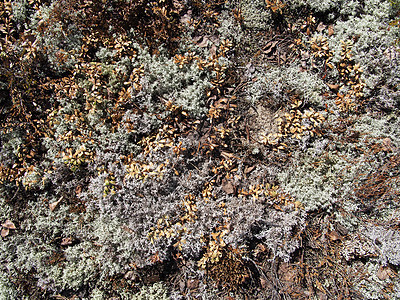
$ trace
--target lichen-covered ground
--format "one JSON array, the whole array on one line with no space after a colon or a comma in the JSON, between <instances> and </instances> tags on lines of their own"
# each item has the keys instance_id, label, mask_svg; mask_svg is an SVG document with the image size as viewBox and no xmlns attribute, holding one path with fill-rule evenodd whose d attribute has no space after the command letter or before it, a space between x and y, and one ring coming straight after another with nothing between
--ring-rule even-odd
<instances>
[{"instance_id":1,"label":"lichen-covered ground","mask_svg":"<svg viewBox=\"0 0 400 300\"><path fill-rule=\"evenodd\" d=\"M153 0L85 0L17 0L0 2L0 299L400 299L400 90L400 2L396 0Z\"/></svg>"}]
</instances>

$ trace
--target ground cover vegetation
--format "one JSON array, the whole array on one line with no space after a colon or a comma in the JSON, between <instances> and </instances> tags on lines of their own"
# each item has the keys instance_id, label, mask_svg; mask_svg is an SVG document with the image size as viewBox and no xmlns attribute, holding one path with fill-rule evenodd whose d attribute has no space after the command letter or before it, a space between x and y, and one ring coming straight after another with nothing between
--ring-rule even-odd
<instances>
[{"instance_id":1,"label":"ground cover vegetation","mask_svg":"<svg viewBox=\"0 0 400 300\"><path fill-rule=\"evenodd\" d=\"M0 2L0 299L400 299L400 155L400 61L399 46L400 2L396 0L233 0L161 0L147 1L104 0L17 0Z\"/></svg>"}]
</instances>

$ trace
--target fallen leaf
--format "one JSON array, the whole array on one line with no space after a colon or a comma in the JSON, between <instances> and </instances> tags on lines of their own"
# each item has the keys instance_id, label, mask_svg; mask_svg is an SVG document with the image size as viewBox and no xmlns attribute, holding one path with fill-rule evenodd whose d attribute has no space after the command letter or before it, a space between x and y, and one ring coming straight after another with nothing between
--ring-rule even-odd
<instances>
[{"instance_id":1,"label":"fallen leaf","mask_svg":"<svg viewBox=\"0 0 400 300\"><path fill-rule=\"evenodd\" d=\"M340 86L337 84L327 84L328 87L333 90L338 90Z\"/></svg>"},{"instance_id":2,"label":"fallen leaf","mask_svg":"<svg viewBox=\"0 0 400 300\"><path fill-rule=\"evenodd\" d=\"M137 274L133 271L128 271L124 276L125 279L134 281L138 281L139 279Z\"/></svg>"},{"instance_id":3,"label":"fallen leaf","mask_svg":"<svg viewBox=\"0 0 400 300\"><path fill-rule=\"evenodd\" d=\"M72 243L72 238L70 237L66 238L63 238L61 242L61 246L65 246L73 244Z\"/></svg>"},{"instance_id":4,"label":"fallen leaf","mask_svg":"<svg viewBox=\"0 0 400 300\"><path fill-rule=\"evenodd\" d=\"M181 23L185 24L185 25L190 23L192 16L192 10L188 10L187 13L182 16L180 20Z\"/></svg>"},{"instance_id":5,"label":"fallen leaf","mask_svg":"<svg viewBox=\"0 0 400 300\"><path fill-rule=\"evenodd\" d=\"M221 151L221 155L226 159L234 158L234 155L231 153L223 151Z\"/></svg>"},{"instance_id":6,"label":"fallen leaf","mask_svg":"<svg viewBox=\"0 0 400 300\"><path fill-rule=\"evenodd\" d=\"M216 45L219 45L220 43L220 38L219 40L218 36L214 35L212 35L208 37L211 42Z\"/></svg>"},{"instance_id":7,"label":"fallen leaf","mask_svg":"<svg viewBox=\"0 0 400 300\"><path fill-rule=\"evenodd\" d=\"M223 180L222 185L222 189L228 194L234 194L235 190L235 189L231 181Z\"/></svg>"},{"instance_id":8,"label":"fallen leaf","mask_svg":"<svg viewBox=\"0 0 400 300\"><path fill-rule=\"evenodd\" d=\"M209 52L212 57L216 56L217 51L217 47L214 45L213 44Z\"/></svg>"},{"instance_id":9,"label":"fallen leaf","mask_svg":"<svg viewBox=\"0 0 400 300\"><path fill-rule=\"evenodd\" d=\"M209 39L205 36L204 36L201 41L201 42L196 45L202 48L207 47L208 45L208 43Z\"/></svg>"},{"instance_id":10,"label":"fallen leaf","mask_svg":"<svg viewBox=\"0 0 400 300\"><path fill-rule=\"evenodd\" d=\"M247 174L251 172L252 172L255 168L254 164L253 166L249 166L244 169L244 173Z\"/></svg>"},{"instance_id":11,"label":"fallen leaf","mask_svg":"<svg viewBox=\"0 0 400 300\"><path fill-rule=\"evenodd\" d=\"M179 283L179 287L181 292L184 292L186 287L186 285L184 281L182 279Z\"/></svg>"},{"instance_id":12,"label":"fallen leaf","mask_svg":"<svg viewBox=\"0 0 400 300\"><path fill-rule=\"evenodd\" d=\"M327 26L325 25L321 22L320 22L317 27L316 29L318 32L322 32L325 28L326 29Z\"/></svg>"},{"instance_id":13,"label":"fallen leaf","mask_svg":"<svg viewBox=\"0 0 400 300\"><path fill-rule=\"evenodd\" d=\"M195 280L191 279L193 280L188 280L187 283L187 288L191 290L196 289L199 287L199 280Z\"/></svg>"},{"instance_id":14,"label":"fallen leaf","mask_svg":"<svg viewBox=\"0 0 400 300\"><path fill-rule=\"evenodd\" d=\"M334 29L333 25L329 25L328 28L328 35L331 36L334 34Z\"/></svg>"},{"instance_id":15,"label":"fallen leaf","mask_svg":"<svg viewBox=\"0 0 400 300\"><path fill-rule=\"evenodd\" d=\"M77 188L76 186L75 192L78 196L82 191L82 186L78 186Z\"/></svg>"},{"instance_id":16,"label":"fallen leaf","mask_svg":"<svg viewBox=\"0 0 400 300\"><path fill-rule=\"evenodd\" d=\"M135 233L134 232L133 230L126 225L123 225L122 228L123 230L131 234Z\"/></svg>"},{"instance_id":17,"label":"fallen leaf","mask_svg":"<svg viewBox=\"0 0 400 300\"><path fill-rule=\"evenodd\" d=\"M7 237L5 236L9 235L9 229L7 228L2 228L1 232L1 236L3 237Z\"/></svg>"},{"instance_id":18,"label":"fallen leaf","mask_svg":"<svg viewBox=\"0 0 400 300\"><path fill-rule=\"evenodd\" d=\"M2 226L8 229L16 229L15 225L14 224L14 223L9 220L6 220L5 223L2 224Z\"/></svg>"},{"instance_id":19,"label":"fallen leaf","mask_svg":"<svg viewBox=\"0 0 400 300\"><path fill-rule=\"evenodd\" d=\"M395 272L389 267L386 267L382 266L378 269L377 273L377 277L381 280L385 280L394 276L395 276Z\"/></svg>"},{"instance_id":20,"label":"fallen leaf","mask_svg":"<svg viewBox=\"0 0 400 300\"><path fill-rule=\"evenodd\" d=\"M59 200L49 204L49 207L52 212L57 208L58 204L62 201L63 197L63 195Z\"/></svg>"},{"instance_id":21,"label":"fallen leaf","mask_svg":"<svg viewBox=\"0 0 400 300\"><path fill-rule=\"evenodd\" d=\"M389 152L393 151L391 140L390 138L384 138L382 141L382 149L387 152Z\"/></svg>"},{"instance_id":22,"label":"fallen leaf","mask_svg":"<svg viewBox=\"0 0 400 300\"><path fill-rule=\"evenodd\" d=\"M267 281L266 279L265 281L265 279L261 277L260 279L260 283L263 290L264 289L270 288L270 286Z\"/></svg>"},{"instance_id":23,"label":"fallen leaf","mask_svg":"<svg viewBox=\"0 0 400 300\"><path fill-rule=\"evenodd\" d=\"M267 45L263 47L263 53L268 55L269 54L274 50L278 42L279 41L274 41L267 43Z\"/></svg>"},{"instance_id":24,"label":"fallen leaf","mask_svg":"<svg viewBox=\"0 0 400 300\"><path fill-rule=\"evenodd\" d=\"M294 283L294 282L298 275L295 269L287 263L281 263L280 267L279 268L279 274L281 274L283 280L285 281Z\"/></svg>"},{"instance_id":25,"label":"fallen leaf","mask_svg":"<svg viewBox=\"0 0 400 300\"><path fill-rule=\"evenodd\" d=\"M334 241L339 240L341 240L341 236L335 231L332 231L327 234L330 240Z\"/></svg>"}]
</instances>

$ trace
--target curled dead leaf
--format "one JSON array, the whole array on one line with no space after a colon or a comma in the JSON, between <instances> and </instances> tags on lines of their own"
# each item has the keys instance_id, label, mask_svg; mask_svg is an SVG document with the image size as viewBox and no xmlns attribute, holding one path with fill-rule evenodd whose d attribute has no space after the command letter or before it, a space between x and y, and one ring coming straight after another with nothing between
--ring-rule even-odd
<instances>
[{"instance_id":1,"label":"curled dead leaf","mask_svg":"<svg viewBox=\"0 0 400 300\"><path fill-rule=\"evenodd\" d=\"M260 282L262 289L265 289L270 288L270 285L267 280L262 277L260 277Z\"/></svg>"},{"instance_id":2,"label":"curled dead leaf","mask_svg":"<svg viewBox=\"0 0 400 300\"><path fill-rule=\"evenodd\" d=\"M59 200L49 204L49 207L52 212L57 208L58 204L62 201L63 197L63 195Z\"/></svg>"},{"instance_id":3,"label":"curled dead leaf","mask_svg":"<svg viewBox=\"0 0 400 300\"><path fill-rule=\"evenodd\" d=\"M61 246L67 246L72 244L72 238L70 237L66 237L68 238L63 238L61 242Z\"/></svg>"},{"instance_id":4,"label":"curled dead leaf","mask_svg":"<svg viewBox=\"0 0 400 300\"><path fill-rule=\"evenodd\" d=\"M221 150L221 155L226 159L234 158L235 157L234 154L228 152L222 151Z\"/></svg>"},{"instance_id":5,"label":"curled dead leaf","mask_svg":"<svg viewBox=\"0 0 400 300\"><path fill-rule=\"evenodd\" d=\"M340 86L337 84L327 84L328 87L333 90L338 90Z\"/></svg>"},{"instance_id":6,"label":"curled dead leaf","mask_svg":"<svg viewBox=\"0 0 400 300\"><path fill-rule=\"evenodd\" d=\"M247 174L251 172L255 169L255 165L251 166L249 166L244 169L244 173Z\"/></svg>"},{"instance_id":7,"label":"curled dead leaf","mask_svg":"<svg viewBox=\"0 0 400 300\"><path fill-rule=\"evenodd\" d=\"M378 269L377 273L377 277L381 280L385 280L392 277L396 275L396 274L390 267L386 267L382 266Z\"/></svg>"},{"instance_id":8,"label":"curled dead leaf","mask_svg":"<svg viewBox=\"0 0 400 300\"><path fill-rule=\"evenodd\" d=\"M15 230L16 228L14 224L14 223L9 220L6 220L5 223L2 224L3 227L7 229L13 229Z\"/></svg>"},{"instance_id":9,"label":"curled dead leaf","mask_svg":"<svg viewBox=\"0 0 400 300\"><path fill-rule=\"evenodd\" d=\"M321 32L326 29L327 26L322 23L323 22L320 22L317 27L316 30L319 32Z\"/></svg>"},{"instance_id":10,"label":"curled dead leaf","mask_svg":"<svg viewBox=\"0 0 400 300\"><path fill-rule=\"evenodd\" d=\"M1 233L1 235L3 238L9 235L9 229L7 228L2 228Z\"/></svg>"},{"instance_id":11,"label":"curled dead leaf","mask_svg":"<svg viewBox=\"0 0 400 300\"><path fill-rule=\"evenodd\" d=\"M124 231L129 233L132 234L134 233L134 230L133 230L126 225L123 225L122 228Z\"/></svg>"},{"instance_id":12,"label":"curled dead leaf","mask_svg":"<svg viewBox=\"0 0 400 300\"><path fill-rule=\"evenodd\" d=\"M331 36L334 34L334 29L333 25L329 25L328 28L328 35Z\"/></svg>"},{"instance_id":13,"label":"curled dead leaf","mask_svg":"<svg viewBox=\"0 0 400 300\"><path fill-rule=\"evenodd\" d=\"M207 47L208 45L209 40L208 37L204 36L205 37L202 37L199 41L197 45L202 48Z\"/></svg>"},{"instance_id":14,"label":"curled dead leaf","mask_svg":"<svg viewBox=\"0 0 400 300\"><path fill-rule=\"evenodd\" d=\"M199 282L200 284L199 280L198 280L191 279L187 281L187 286L190 290L197 289L199 286Z\"/></svg>"},{"instance_id":15,"label":"curled dead leaf","mask_svg":"<svg viewBox=\"0 0 400 300\"><path fill-rule=\"evenodd\" d=\"M212 57L216 56L217 51L217 47L214 45L213 44L209 52Z\"/></svg>"},{"instance_id":16,"label":"curled dead leaf","mask_svg":"<svg viewBox=\"0 0 400 300\"><path fill-rule=\"evenodd\" d=\"M384 138L382 141L382 149L387 152L392 152L393 150L392 143L390 138Z\"/></svg>"},{"instance_id":17,"label":"curled dead leaf","mask_svg":"<svg viewBox=\"0 0 400 300\"><path fill-rule=\"evenodd\" d=\"M222 189L228 194L234 194L235 190L235 188L232 183L231 181L223 180L222 185Z\"/></svg>"},{"instance_id":18,"label":"curled dead leaf","mask_svg":"<svg viewBox=\"0 0 400 300\"><path fill-rule=\"evenodd\" d=\"M327 234L330 240L334 241L339 240L341 240L342 239L340 235L335 231L332 231Z\"/></svg>"}]
</instances>

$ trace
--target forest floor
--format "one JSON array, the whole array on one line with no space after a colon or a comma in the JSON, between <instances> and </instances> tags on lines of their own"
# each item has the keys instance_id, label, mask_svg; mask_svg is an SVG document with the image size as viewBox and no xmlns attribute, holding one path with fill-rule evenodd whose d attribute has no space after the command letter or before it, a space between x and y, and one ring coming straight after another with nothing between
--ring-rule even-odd
<instances>
[{"instance_id":1,"label":"forest floor","mask_svg":"<svg viewBox=\"0 0 400 300\"><path fill-rule=\"evenodd\" d=\"M0 245L0 299L400 299L400 109L399 3L395 1L320 1L249 1L123 1L29 0L0 3L0 144L0 220L2 228Z\"/></svg>"}]
</instances>

